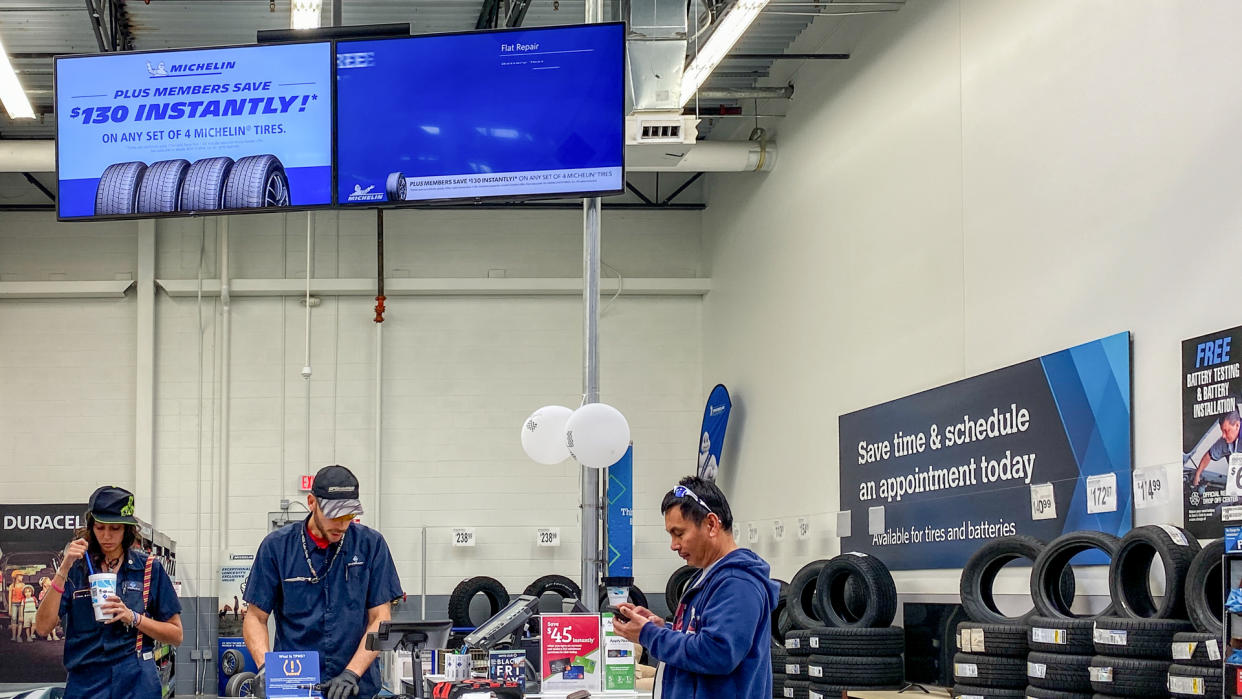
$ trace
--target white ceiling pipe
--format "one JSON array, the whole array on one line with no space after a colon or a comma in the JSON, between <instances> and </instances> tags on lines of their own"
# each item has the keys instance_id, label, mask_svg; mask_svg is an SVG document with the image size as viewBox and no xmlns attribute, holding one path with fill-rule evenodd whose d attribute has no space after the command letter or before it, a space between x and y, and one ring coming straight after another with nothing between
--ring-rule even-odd
<instances>
[{"instance_id":1,"label":"white ceiling pipe","mask_svg":"<svg viewBox=\"0 0 1242 699\"><path fill-rule=\"evenodd\" d=\"M55 172L55 142L51 140L0 140L0 171L7 172Z\"/></svg>"},{"instance_id":2,"label":"white ceiling pipe","mask_svg":"<svg viewBox=\"0 0 1242 699\"><path fill-rule=\"evenodd\" d=\"M763 144L757 141L701 141L693 145L672 144L626 145L626 170L636 172L685 171L692 172L726 172L767 171L773 169L776 158L776 145L770 142ZM55 148L53 140L0 140L0 172L55 172Z\"/></svg>"},{"instance_id":3,"label":"white ceiling pipe","mask_svg":"<svg viewBox=\"0 0 1242 699\"><path fill-rule=\"evenodd\" d=\"M648 144L626 147L626 170L632 172L682 171L687 172L728 172L769 171L774 168L777 154L776 144L770 142L748 141L700 141L693 145L671 144Z\"/></svg>"}]
</instances>

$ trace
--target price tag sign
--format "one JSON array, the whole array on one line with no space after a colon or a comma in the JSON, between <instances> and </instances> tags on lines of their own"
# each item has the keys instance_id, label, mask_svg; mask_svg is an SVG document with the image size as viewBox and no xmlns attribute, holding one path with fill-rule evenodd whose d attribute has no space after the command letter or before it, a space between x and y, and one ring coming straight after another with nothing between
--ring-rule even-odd
<instances>
[{"instance_id":1,"label":"price tag sign","mask_svg":"<svg viewBox=\"0 0 1242 699\"><path fill-rule=\"evenodd\" d=\"M754 544L759 541L759 527L753 522L747 524L748 538L749 543Z\"/></svg>"},{"instance_id":2,"label":"price tag sign","mask_svg":"<svg viewBox=\"0 0 1242 699\"><path fill-rule=\"evenodd\" d=\"M476 544L476 534L474 528L454 528L452 531L452 542L454 547L474 547Z\"/></svg>"},{"instance_id":3,"label":"price tag sign","mask_svg":"<svg viewBox=\"0 0 1242 699\"><path fill-rule=\"evenodd\" d=\"M1087 477L1087 513L1092 514L1117 511L1117 489L1115 472Z\"/></svg>"},{"instance_id":4,"label":"price tag sign","mask_svg":"<svg viewBox=\"0 0 1242 699\"><path fill-rule=\"evenodd\" d=\"M785 526L782 520L777 519L773 523L773 537L775 541L779 542L783 540L785 531Z\"/></svg>"},{"instance_id":5,"label":"price tag sign","mask_svg":"<svg viewBox=\"0 0 1242 699\"><path fill-rule=\"evenodd\" d=\"M797 536L799 540L807 540L810 536L810 525L808 517L799 517L797 520Z\"/></svg>"},{"instance_id":6,"label":"price tag sign","mask_svg":"<svg viewBox=\"0 0 1242 699\"><path fill-rule=\"evenodd\" d=\"M1139 509L1145 509L1165 503L1169 500L1169 487L1167 469L1161 467L1136 470L1133 474L1133 490L1135 507Z\"/></svg>"},{"instance_id":7,"label":"price tag sign","mask_svg":"<svg viewBox=\"0 0 1242 699\"><path fill-rule=\"evenodd\" d=\"M536 535L536 542L539 547L560 547L560 532L559 528L538 528Z\"/></svg>"},{"instance_id":8,"label":"price tag sign","mask_svg":"<svg viewBox=\"0 0 1242 699\"><path fill-rule=\"evenodd\" d=\"M1031 506L1032 520L1048 520L1057 518L1054 490L1051 483L1035 484L1030 485Z\"/></svg>"},{"instance_id":9,"label":"price tag sign","mask_svg":"<svg viewBox=\"0 0 1242 699\"><path fill-rule=\"evenodd\" d=\"M1228 476L1226 484L1225 495L1242 495L1242 454L1235 453L1230 455Z\"/></svg>"}]
</instances>

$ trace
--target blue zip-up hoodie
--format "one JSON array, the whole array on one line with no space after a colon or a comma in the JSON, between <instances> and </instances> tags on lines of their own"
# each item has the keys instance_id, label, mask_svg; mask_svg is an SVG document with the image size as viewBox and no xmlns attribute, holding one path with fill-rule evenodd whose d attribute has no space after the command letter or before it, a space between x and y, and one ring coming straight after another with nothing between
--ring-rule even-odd
<instances>
[{"instance_id":1,"label":"blue zip-up hoodie","mask_svg":"<svg viewBox=\"0 0 1242 699\"><path fill-rule=\"evenodd\" d=\"M770 579L768 564L751 550L739 548L720 559L703 580L696 582L683 596L672 628L651 623L642 626L639 641L653 658L664 663L660 693L661 699L768 699L774 695L770 650L771 616L779 598L779 584Z\"/></svg>"}]
</instances>

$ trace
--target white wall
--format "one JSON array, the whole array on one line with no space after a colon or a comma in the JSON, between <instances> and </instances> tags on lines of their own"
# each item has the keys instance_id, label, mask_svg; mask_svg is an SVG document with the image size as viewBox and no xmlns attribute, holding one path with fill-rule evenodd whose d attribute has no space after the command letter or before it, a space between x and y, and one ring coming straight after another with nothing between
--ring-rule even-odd
<instances>
[{"instance_id":1,"label":"white wall","mask_svg":"<svg viewBox=\"0 0 1242 699\"><path fill-rule=\"evenodd\" d=\"M330 462L348 464L362 480L365 506L383 508L379 523L369 513L363 521L382 530L393 550L406 592L420 593L422 527L428 527L428 593L445 595L464 577L488 573L517 593L537 576L555 572L579 577L578 469L569 463L547 468L533 464L521 451L517 433L524 417L543 404L577 405L581 397L582 296L389 296L383 332L383 482L377 490L374 463L376 335L372 296L328 296L311 312L310 467L306 466L307 383L303 380L305 309L298 298L233 296L231 303L228 462L221 489L221 321L218 299L155 294L155 502L138 502L138 513L178 540L179 572L190 594L210 595L217 530L227 551L253 551L283 496L305 502L295 479ZM136 302L134 290L121 300L0 300L0 478L7 502L83 501L104 481L135 487ZM601 317L601 397L628 415L636 445L636 575L641 588L658 592L679 561L668 549L657 504L676 473L689 472L702 404L701 297L621 295ZM389 277L580 277L581 211L406 212L386 215L386 260ZM0 281L92 280L136 277L137 224L56 224L50 214L0 214ZM605 277L694 277L700 275L700 212L606 212L602 220ZM304 278L307 217L293 214L230 217L230 275L236 279ZM314 217L313 277L366 278L375 275L374 215L322 213ZM200 265L207 280L217 276L217 219L157 221L156 278L195 280ZM449 547L449 528L475 526L480 542L474 550ZM535 548L535 527L560 526L563 544L559 549Z\"/></svg>"},{"instance_id":2,"label":"white wall","mask_svg":"<svg viewBox=\"0 0 1242 699\"><path fill-rule=\"evenodd\" d=\"M1229 35L1242 21L1242 5L1224 0L1203 3L956 0L909 3L866 36L847 62L809 62L797 74L797 95L780 130L781 160L763 180L729 175L713 177L704 225L706 258L714 289L704 302L704 379L729 383L744 417L729 443L734 498L763 522L760 549L786 579L806 562L838 551L827 513L838 510L837 415L1125 330L1134 331L1134 467L1174 464L1180 459L1179 341L1239 323L1232 306L1231 260L1242 260L1241 143L1242 94L1232 88L1242 49ZM958 571L898 573L902 593L956 594ZM817 514L816 541L771 540L770 520ZM1177 510L1139 512L1138 523L1181 520ZM1010 575L1001 588L1020 593L1026 580Z\"/></svg>"}]
</instances>

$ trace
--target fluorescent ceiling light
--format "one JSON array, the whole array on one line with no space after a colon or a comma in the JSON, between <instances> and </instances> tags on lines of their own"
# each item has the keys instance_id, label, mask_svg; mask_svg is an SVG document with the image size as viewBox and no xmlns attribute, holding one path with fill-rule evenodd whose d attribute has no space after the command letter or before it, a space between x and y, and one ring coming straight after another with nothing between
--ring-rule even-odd
<instances>
[{"instance_id":1,"label":"fluorescent ceiling light","mask_svg":"<svg viewBox=\"0 0 1242 699\"><path fill-rule=\"evenodd\" d=\"M684 71L681 86L681 106L685 105L754 21L770 0L737 0L699 51L688 68Z\"/></svg>"},{"instance_id":2,"label":"fluorescent ceiling light","mask_svg":"<svg viewBox=\"0 0 1242 699\"><path fill-rule=\"evenodd\" d=\"M36 116L12 66L4 46L0 42L0 98L11 119L34 119Z\"/></svg>"},{"instance_id":3,"label":"fluorescent ceiling light","mask_svg":"<svg viewBox=\"0 0 1242 699\"><path fill-rule=\"evenodd\" d=\"M291 29L315 29L321 27L322 0L291 0Z\"/></svg>"}]
</instances>

